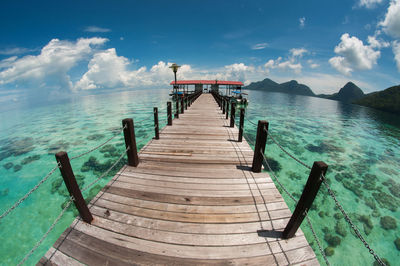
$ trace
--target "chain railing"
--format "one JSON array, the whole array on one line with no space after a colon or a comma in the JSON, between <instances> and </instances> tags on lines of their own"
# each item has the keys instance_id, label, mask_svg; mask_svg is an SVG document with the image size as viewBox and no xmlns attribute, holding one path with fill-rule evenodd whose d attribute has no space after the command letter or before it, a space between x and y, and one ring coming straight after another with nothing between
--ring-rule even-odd
<instances>
[{"instance_id":1,"label":"chain railing","mask_svg":"<svg viewBox=\"0 0 400 266\"><path fill-rule=\"evenodd\" d=\"M337 199L333 191L326 180L326 177L322 174L321 178L324 184L327 189L329 194L334 201L336 206L340 211L344 217L346 221L354 232L357 237L363 244L367 248L369 252L380 265L385 265L381 258L377 255L375 250L373 250L364 238L357 227L351 219L346 212L343 207ZM312 168L305 163L289 152L284 148L280 144L264 126L263 130L274 143L286 154L291 158L306 168L310 169ZM279 185L286 194L296 203L298 202L293 196L283 185L278 179L272 170L264 154L261 150L263 156L263 160L269 169L271 175L274 179ZM309 219L308 215L306 215L307 222L317 243L319 249L327 265L330 265L325 253L318 239L315 231ZM253 122L245 116L246 120L257 127L258 125ZM249 142L250 138L243 132Z\"/></svg>"},{"instance_id":2,"label":"chain railing","mask_svg":"<svg viewBox=\"0 0 400 266\"><path fill-rule=\"evenodd\" d=\"M35 185L32 189L16 202L8 209L2 214L0 216L0 220L7 216L10 213L15 209L24 201L35 191L61 166L58 163L46 176Z\"/></svg>"},{"instance_id":3,"label":"chain railing","mask_svg":"<svg viewBox=\"0 0 400 266\"><path fill-rule=\"evenodd\" d=\"M130 148L129 145L121 154L120 156L115 163L106 170L103 174L86 186L82 189L82 192L86 191L88 189L99 181L107 175L122 159L126 153Z\"/></svg>"},{"instance_id":4,"label":"chain railing","mask_svg":"<svg viewBox=\"0 0 400 266\"><path fill-rule=\"evenodd\" d=\"M98 145L87 151L76 156L70 158L72 159L69 160L73 160L79 158L88 154L100 148L111 141L112 140L118 136L120 136L120 133L123 132L124 129L126 129L126 124L124 127L120 128L120 130L113 136L108 139L104 142Z\"/></svg>"},{"instance_id":5,"label":"chain railing","mask_svg":"<svg viewBox=\"0 0 400 266\"><path fill-rule=\"evenodd\" d=\"M18 264L18 266L22 265L36 250L39 247L49 234L54 228L57 223L58 223L64 214L70 206L74 200L72 196L71 196L65 207L63 209L59 215L54 221L53 223L42 237L35 245L26 255Z\"/></svg>"}]
</instances>

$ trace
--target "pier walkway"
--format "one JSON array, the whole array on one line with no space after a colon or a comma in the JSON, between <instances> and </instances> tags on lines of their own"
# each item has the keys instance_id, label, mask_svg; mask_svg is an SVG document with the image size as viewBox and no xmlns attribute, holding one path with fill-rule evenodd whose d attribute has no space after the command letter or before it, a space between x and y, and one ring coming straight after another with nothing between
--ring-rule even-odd
<instances>
[{"instance_id":1,"label":"pier walkway","mask_svg":"<svg viewBox=\"0 0 400 266\"><path fill-rule=\"evenodd\" d=\"M237 142L238 128L231 128L211 94L203 94L177 119L173 119L173 126L167 126L161 131L159 140L153 139L141 149L139 156L140 164L136 167L124 166L91 202L89 208L94 218L91 224L85 223L78 217L37 264L56 265L197 265L201 264L238 265L319 265L314 253L300 229L290 240L281 239L281 234L292 214L267 173L254 173L250 170L254 153L244 138L242 142Z\"/></svg>"}]
</instances>

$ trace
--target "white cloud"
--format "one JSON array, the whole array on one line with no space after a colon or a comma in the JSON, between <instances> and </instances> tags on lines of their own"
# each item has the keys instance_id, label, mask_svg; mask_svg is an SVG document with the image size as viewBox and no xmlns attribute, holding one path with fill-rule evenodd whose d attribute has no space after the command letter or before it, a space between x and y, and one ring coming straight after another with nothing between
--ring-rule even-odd
<instances>
[{"instance_id":1,"label":"white cloud","mask_svg":"<svg viewBox=\"0 0 400 266\"><path fill-rule=\"evenodd\" d=\"M371 9L375 7L376 7L376 5L381 3L384 1L382 0L359 0L358 6L359 5L361 7L365 7L369 9Z\"/></svg>"},{"instance_id":2,"label":"white cloud","mask_svg":"<svg viewBox=\"0 0 400 266\"><path fill-rule=\"evenodd\" d=\"M400 42L396 41L394 41L392 45L394 56L395 54L395 59L399 73L400 71Z\"/></svg>"},{"instance_id":3,"label":"white cloud","mask_svg":"<svg viewBox=\"0 0 400 266\"><path fill-rule=\"evenodd\" d=\"M101 33L110 32L111 30L107 28L104 28L96 26L88 26L83 30L86 32L97 33Z\"/></svg>"},{"instance_id":4,"label":"white cloud","mask_svg":"<svg viewBox=\"0 0 400 266\"><path fill-rule=\"evenodd\" d=\"M260 44L256 44L251 47L251 49L256 50L265 49L268 45L268 43L258 43Z\"/></svg>"},{"instance_id":5,"label":"white cloud","mask_svg":"<svg viewBox=\"0 0 400 266\"><path fill-rule=\"evenodd\" d=\"M307 60L308 65L309 63L310 68L315 69L319 67L320 65L316 63L315 63L311 60Z\"/></svg>"},{"instance_id":6,"label":"white cloud","mask_svg":"<svg viewBox=\"0 0 400 266\"><path fill-rule=\"evenodd\" d=\"M346 33L341 36L341 42L335 47L334 52L339 55L330 59L329 62L334 68L343 74L350 75L355 69L359 70L363 70L372 69L373 65L377 63L377 60L380 56L380 51L374 50L372 45L364 45L363 42L356 37L350 37L348 33Z\"/></svg>"},{"instance_id":7,"label":"white cloud","mask_svg":"<svg viewBox=\"0 0 400 266\"><path fill-rule=\"evenodd\" d=\"M383 40L379 40L375 37L377 36L368 36L368 42L372 48L378 48L376 49L386 48L390 46L390 43ZM379 33L378 34L379 36Z\"/></svg>"},{"instance_id":8,"label":"white cloud","mask_svg":"<svg viewBox=\"0 0 400 266\"><path fill-rule=\"evenodd\" d=\"M301 17L300 19L299 17L299 26L300 28L304 28L305 24L306 17L305 19L305 17Z\"/></svg>"},{"instance_id":9,"label":"white cloud","mask_svg":"<svg viewBox=\"0 0 400 266\"><path fill-rule=\"evenodd\" d=\"M12 57L1 61L3 69L0 73L0 84L17 83L26 83L35 84L35 87L46 86L53 86L57 88L72 88L72 84L68 75L68 71L80 61L84 59L93 52L93 46L100 45L106 42L108 39L100 38L81 38L75 42L63 41L56 39L51 40L47 45L43 47L39 55L28 55L21 58Z\"/></svg>"},{"instance_id":10,"label":"white cloud","mask_svg":"<svg viewBox=\"0 0 400 266\"><path fill-rule=\"evenodd\" d=\"M16 47L12 48L8 48L0 50L0 55L17 55L26 53L34 51L33 49L29 49L20 47Z\"/></svg>"},{"instance_id":11,"label":"white cloud","mask_svg":"<svg viewBox=\"0 0 400 266\"><path fill-rule=\"evenodd\" d=\"M306 49L302 48L292 48L291 50L290 48L290 52L293 58L294 57L302 57L303 55L304 54L308 52Z\"/></svg>"},{"instance_id":12,"label":"white cloud","mask_svg":"<svg viewBox=\"0 0 400 266\"><path fill-rule=\"evenodd\" d=\"M400 38L400 0L392 0L385 16L385 18L382 22L381 20L378 25L382 26L384 31L388 34L396 38Z\"/></svg>"}]
</instances>

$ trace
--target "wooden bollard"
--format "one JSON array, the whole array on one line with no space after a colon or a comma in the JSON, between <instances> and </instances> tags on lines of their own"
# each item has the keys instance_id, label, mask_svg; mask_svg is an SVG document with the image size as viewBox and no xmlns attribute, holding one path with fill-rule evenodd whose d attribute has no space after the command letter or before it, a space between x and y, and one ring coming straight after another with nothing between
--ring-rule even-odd
<instances>
[{"instance_id":1,"label":"wooden bollard","mask_svg":"<svg viewBox=\"0 0 400 266\"><path fill-rule=\"evenodd\" d=\"M168 101L167 104L167 125L172 125L172 106L170 101Z\"/></svg>"},{"instance_id":2,"label":"wooden bollard","mask_svg":"<svg viewBox=\"0 0 400 266\"><path fill-rule=\"evenodd\" d=\"M230 121L230 127L234 127L235 123L236 107L236 103L232 102L231 105Z\"/></svg>"},{"instance_id":3,"label":"wooden bollard","mask_svg":"<svg viewBox=\"0 0 400 266\"><path fill-rule=\"evenodd\" d=\"M60 165L60 171L67 189L72 197L73 197L73 201L83 221L90 224L92 222L93 218L86 204L78 185L71 166L70 161L66 152L62 151L55 155L56 159Z\"/></svg>"},{"instance_id":4,"label":"wooden bollard","mask_svg":"<svg viewBox=\"0 0 400 266\"><path fill-rule=\"evenodd\" d=\"M240 110L240 116L239 129L238 142L242 142L244 126L244 120L245 110L246 109L242 108Z\"/></svg>"},{"instance_id":5,"label":"wooden bollard","mask_svg":"<svg viewBox=\"0 0 400 266\"><path fill-rule=\"evenodd\" d=\"M282 235L283 238L286 239L293 237L297 231L311 206L319 190L320 186L323 181L322 175L325 175L328 167L328 165L321 161L316 161L314 163L305 186L303 192L291 217Z\"/></svg>"},{"instance_id":6,"label":"wooden bollard","mask_svg":"<svg viewBox=\"0 0 400 266\"><path fill-rule=\"evenodd\" d=\"M154 125L155 135L155 139L159 139L159 128L158 113L158 108L156 107L154 107Z\"/></svg>"},{"instance_id":7,"label":"wooden bollard","mask_svg":"<svg viewBox=\"0 0 400 266\"><path fill-rule=\"evenodd\" d=\"M225 112L226 116L226 119L228 119L229 114L229 110L230 104L229 106L229 101L227 101L226 108L226 114Z\"/></svg>"},{"instance_id":8,"label":"wooden bollard","mask_svg":"<svg viewBox=\"0 0 400 266\"><path fill-rule=\"evenodd\" d=\"M127 151L128 163L129 166L133 166L135 167L139 164L139 160L137 152L137 148L135 136L134 126L133 119L129 118L122 120L122 125L124 128L124 133L126 148L130 147Z\"/></svg>"},{"instance_id":9,"label":"wooden bollard","mask_svg":"<svg viewBox=\"0 0 400 266\"><path fill-rule=\"evenodd\" d=\"M180 101L181 101L181 112L183 115L184 111L184 98L182 97Z\"/></svg>"},{"instance_id":10,"label":"wooden bollard","mask_svg":"<svg viewBox=\"0 0 400 266\"><path fill-rule=\"evenodd\" d=\"M265 148L267 140L267 133L269 124L267 121L263 120L259 120L258 123L257 133L253 159L252 166L252 171L255 172L261 172L261 168L263 159L263 155L265 151Z\"/></svg>"},{"instance_id":11,"label":"wooden bollard","mask_svg":"<svg viewBox=\"0 0 400 266\"><path fill-rule=\"evenodd\" d=\"M179 118L179 99L176 99L176 109L175 118Z\"/></svg>"}]
</instances>

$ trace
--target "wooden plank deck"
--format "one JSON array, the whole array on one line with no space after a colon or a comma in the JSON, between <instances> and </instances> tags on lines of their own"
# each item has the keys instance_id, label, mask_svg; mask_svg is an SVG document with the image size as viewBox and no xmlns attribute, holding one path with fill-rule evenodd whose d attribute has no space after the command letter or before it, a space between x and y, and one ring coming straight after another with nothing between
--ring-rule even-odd
<instances>
[{"instance_id":1,"label":"wooden plank deck","mask_svg":"<svg viewBox=\"0 0 400 266\"><path fill-rule=\"evenodd\" d=\"M297 265L319 265L314 253L300 229L294 238L287 240L280 239L280 235L292 214L267 173L254 173L249 170L252 162L253 151L245 140L241 143L237 142L238 129L228 127L228 123L211 94L202 94L190 108L173 121L173 126L168 126L161 131L159 140L152 140L139 152L140 163L137 168L126 166L122 168L102 191L91 201L90 210L95 218L91 225L84 223L78 217L37 264L56 265L201 265L207 264L228 265Z\"/></svg>"}]
</instances>

